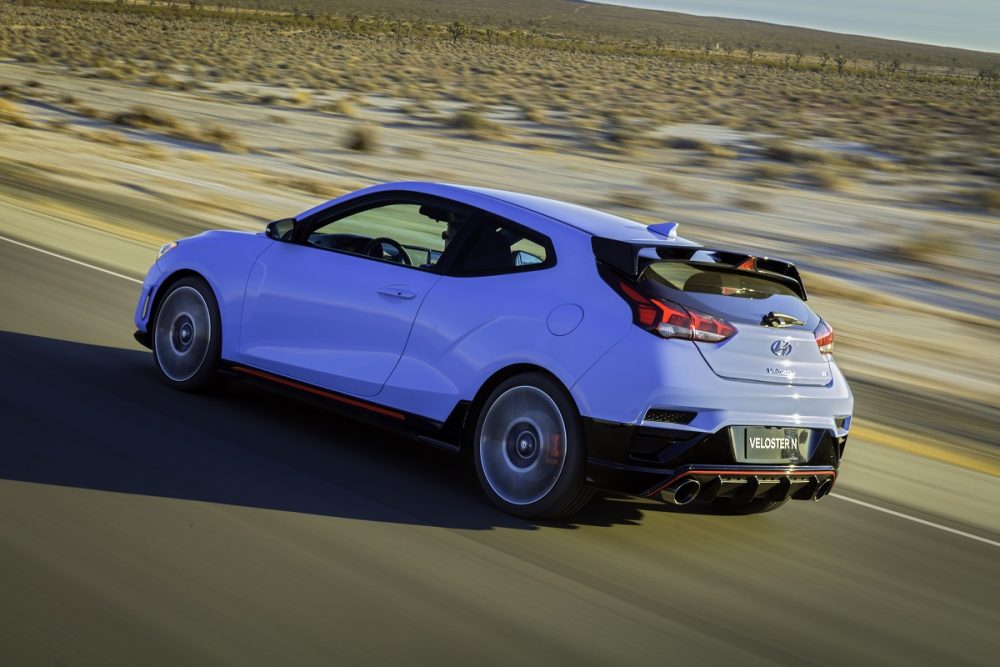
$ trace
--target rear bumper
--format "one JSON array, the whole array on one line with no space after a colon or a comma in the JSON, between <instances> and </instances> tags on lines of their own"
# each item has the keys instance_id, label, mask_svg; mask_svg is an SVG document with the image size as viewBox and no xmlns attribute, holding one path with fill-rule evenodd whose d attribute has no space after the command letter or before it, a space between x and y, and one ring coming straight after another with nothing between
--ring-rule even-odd
<instances>
[{"instance_id":1,"label":"rear bumper","mask_svg":"<svg viewBox=\"0 0 1000 667\"><path fill-rule=\"evenodd\" d=\"M790 466L782 467L710 466L688 465L675 470L667 477L642 493L646 497L657 497L689 478L700 483L697 499L709 501L724 497L744 503L761 498L777 501L789 499L816 500L829 493L837 477L836 469L829 466Z\"/></svg>"},{"instance_id":2,"label":"rear bumper","mask_svg":"<svg viewBox=\"0 0 1000 667\"><path fill-rule=\"evenodd\" d=\"M727 427L710 434L584 419L584 430L588 451L587 473L589 482L597 487L647 497L656 497L665 489L686 479L696 479L703 487L698 499L730 497L748 500L766 495L771 498L779 496L797 499L813 499L824 481L835 482L847 440L847 434L833 429L816 431L818 441L809 460L798 464L751 464L738 462Z\"/></svg>"}]
</instances>

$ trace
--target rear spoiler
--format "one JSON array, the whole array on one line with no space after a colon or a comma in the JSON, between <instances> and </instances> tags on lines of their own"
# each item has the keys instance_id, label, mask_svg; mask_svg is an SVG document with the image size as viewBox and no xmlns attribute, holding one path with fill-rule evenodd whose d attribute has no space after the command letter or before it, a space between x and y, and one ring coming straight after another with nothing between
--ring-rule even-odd
<instances>
[{"instance_id":1,"label":"rear spoiler","mask_svg":"<svg viewBox=\"0 0 1000 667\"><path fill-rule=\"evenodd\" d=\"M591 241L596 260L632 278L637 278L640 272L650 260L647 256L640 256L641 250L653 249L659 259L688 261L710 264L715 264L736 270L758 272L777 279L791 287L803 300L807 299L806 291L800 275L794 264L783 260L752 255L742 252L708 248L701 246L678 246L632 242L603 238L594 236ZM641 260L646 260L641 268Z\"/></svg>"}]
</instances>

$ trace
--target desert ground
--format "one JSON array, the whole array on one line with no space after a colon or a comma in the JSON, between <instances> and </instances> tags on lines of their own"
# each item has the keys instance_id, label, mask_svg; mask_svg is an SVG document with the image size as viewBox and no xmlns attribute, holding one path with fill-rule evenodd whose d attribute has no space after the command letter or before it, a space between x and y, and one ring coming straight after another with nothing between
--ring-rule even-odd
<instances>
[{"instance_id":1,"label":"desert ground","mask_svg":"<svg viewBox=\"0 0 1000 667\"><path fill-rule=\"evenodd\" d=\"M100 256L102 264L140 276L157 244L212 227L254 228L360 186L391 180L423 179L484 185L565 199L645 221L678 220L682 235L704 243L753 248L794 261L803 269L815 306L837 329L837 358L851 378L960 401L996 418L990 407L1000 404L997 279L1000 148L1000 88L906 74L880 77L726 63L580 53L427 38L400 43L388 35L197 18L7 5L0 9L2 31L0 157L0 198L17 212L0 221L5 233L75 253L93 252L72 242L81 227L98 229L117 246ZM28 222L30 210L54 215L67 223L53 228Z\"/></svg>"}]
</instances>

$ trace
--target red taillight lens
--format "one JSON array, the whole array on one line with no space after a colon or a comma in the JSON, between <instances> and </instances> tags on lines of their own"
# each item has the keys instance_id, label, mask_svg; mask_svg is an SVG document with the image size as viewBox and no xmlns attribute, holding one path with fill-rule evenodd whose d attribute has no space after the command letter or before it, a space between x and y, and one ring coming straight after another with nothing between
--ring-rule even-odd
<instances>
[{"instance_id":1,"label":"red taillight lens","mask_svg":"<svg viewBox=\"0 0 1000 667\"><path fill-rule=\"evenodd\" d=\"M820 353L827 355L832 354L834 342L834 332L831 326L822 319L814 334Z\"/></svg>"},{"instance_id":2,"label":"red taillight lens","mask_svg":"<svg viewBox=\"0 0 1000 667\"><path fill-rule=\"evenodd\" d=\"M655 327L659 313L657 308L650 299L639 293L624 282L620 282L620 287L623 293L633 308L636 323L644 327Z\"/></svg>"},{"instance_id":3,"label":"red taillight lens","mask_svg":"<svg viewBox=\"0 0 1000 667\"><path fill-rule=\"evenodd\" d=\"M718 342L727 339L736 333L735 327L723 319L694 310L688 309L692 319L692 339L707 342Z\"/></svg>"},{"instance_id":4,"label":"red taillight lens","mask_svg":"<svg viewBox=\"0 0 1000 667\"><path fill-rule=\"evenodd\" d=\"M625 282L620 282L620 288L622 293L633 308L634 320L636 324L665 338L678 338L706 342L720 342L727 339L736 333L736 328L723 319L663 300L649 298L641 294Z\"/></svg>"}]
</instances>

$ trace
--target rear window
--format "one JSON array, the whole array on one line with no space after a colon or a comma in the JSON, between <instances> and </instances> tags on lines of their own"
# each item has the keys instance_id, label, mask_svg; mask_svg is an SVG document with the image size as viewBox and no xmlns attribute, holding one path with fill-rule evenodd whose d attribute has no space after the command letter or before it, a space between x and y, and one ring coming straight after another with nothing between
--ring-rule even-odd
<instances>
[{"instance_id":1,"label":"rear window","mask_svg":"<svg viewBox=\"0 0 1000 667\"><path fill-rule=\"evenodd\" d=\"M770 277L766 274L739 270L730 268L685 261L661 261L650 264L643 273L643 278L649 279L676 290L686 292L756 299L769 297L773 295L785 295L799 298L794 290L779 279Z\"/></svg>"},{"instance_id":2,"label":"rear window","mask_svg":"<svg viewBox=\"0 0 1000 667\"><path fill-rule=\"evenodd\" d=\"M650 296L658 297L738 323L760 324L765 316L772 312L788 315L804 322L804 327L813 328L818 325L819 319L791 286L766 273L738 269L726 266L681 260L665 260L650 264L641 274L640 283L641 290Z\"/></svg>"}]
</instances>

